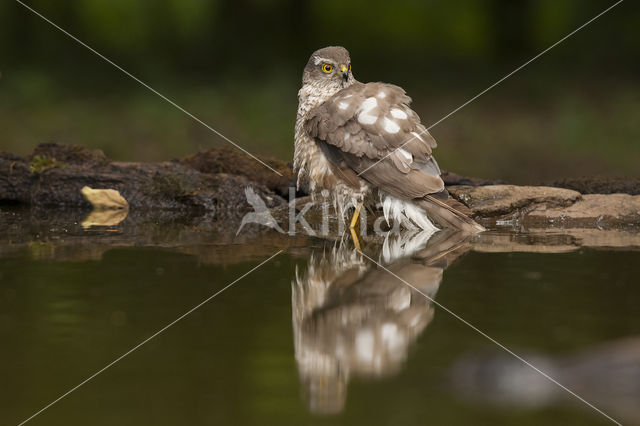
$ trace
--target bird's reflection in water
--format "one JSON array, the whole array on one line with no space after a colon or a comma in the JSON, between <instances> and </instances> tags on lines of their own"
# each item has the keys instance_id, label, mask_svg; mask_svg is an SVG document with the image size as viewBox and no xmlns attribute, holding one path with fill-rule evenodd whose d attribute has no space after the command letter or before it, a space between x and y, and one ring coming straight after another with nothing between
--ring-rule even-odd
<instances>
[{"instance_id":1,"label":"bird's reflection in water","mask_svg":"<svg viewBox=\"0 0 640 426\"><path fill-rule=\"evenodd\" d=\"M426 232L390 234L377 252L368 254L396 275L417 288L422 294L403 283L387 271L377 266L347 244L338 244L330 249L313 253L304 272L297 271L292 286L292 302L295 355L304 396L312 412L327 414L342 412L345 404L349 379L354 376L369 377L389 376L399 372L407 356L410 345L420 335L433 319L434 308L427 296L434 298L442 281L443 271L449 264L468 249L462 234L442 231L434 235Z\"/></svg>"}]
</instances>

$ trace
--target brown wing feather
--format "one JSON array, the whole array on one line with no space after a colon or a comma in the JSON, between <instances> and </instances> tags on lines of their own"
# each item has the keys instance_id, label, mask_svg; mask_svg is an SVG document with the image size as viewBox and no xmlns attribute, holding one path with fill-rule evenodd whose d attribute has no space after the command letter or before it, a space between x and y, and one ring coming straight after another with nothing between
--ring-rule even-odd
<instances>
[{"instance_id":1,"label":"brown wing feather","mask_svg":"<svg viewBox=\"0 0 640 426\"><path fill-rule=\"evenodd\" d=\"M485 228L466 215L462 212L442 201L428 194L424 199L416 200L416 203L426 211L428 215L432 217L437 222L448 227L462 230L467 232L474 233L485 231Z\"/></svg>"},{"instance_id":2,"label":"brown wing feather","mask_svg":"<svg viewBox=\"0 0 640 426\"><path fill-rule=\"evenodd\" d=\"M329 160L339 171L339 175L348 175L348 181L353 182L353 177L348 171L353 171L374 186L402 199L419 198L425 195L442 191L445 185L440 177L440 171L431 155L432 148L436 146L435 141L421 124L418 115L409 108L410 99L400 87L381 83L355 84L339 92L326 102L310 111L310 117L305 124L305 130L315 139Z\"/></svg>"},{"instance_id":3,"label":"brown wing feather","mask_svg":"<svg viewBox=\"0 0 640 426\"><path fill-rule=\"evenodd\" d=\"M353 168L350 168L343 157L343 152L336 147L328 144L323 141L316 139L318 145L328 160L332 167L332 171L348 185L353 188L359 189L361 185L359 178Z\"/></svg>"},{"instance_id":4,"label":"brown wing feather","mask_svg":"<svg viewBox=\"0 0 640 426\"><path fill-rule=\"evenodd\" d=\"M356 83L339 92L327 101L310 111L310 116L305 125L305 129L312 137L316 137L349 153L375 160L381 159L400 146L412 155L416 161L426 162L430 158L432 149L438 144L420 122L418 115L408 107L411 100L400 87L381 83ZM395 132L389 132L384 129L389 125Z\"/></svg>"},{"instance_id":5,"label":"brown wing feather","mask_svg":"<svg viewBox=\"0 0 640 426\"><path fill-rule=\"evenodd\" d=\"M318 145L334 168L334 172L351 186L358 187L358 178L363 179L375 187L399 198L414 200L439 222L446 225L477 232L483 228L467 217L466 213L448 205L440 199L445 197L444 183L440 177L440 169L431 154L436 142L421 123L418 116L409 106L411 100L400 87L381 83L355 84L339 92L326 102L310 111L310 117L305 123L305 129L316 141Z\"/></svg>"}]
</instances>

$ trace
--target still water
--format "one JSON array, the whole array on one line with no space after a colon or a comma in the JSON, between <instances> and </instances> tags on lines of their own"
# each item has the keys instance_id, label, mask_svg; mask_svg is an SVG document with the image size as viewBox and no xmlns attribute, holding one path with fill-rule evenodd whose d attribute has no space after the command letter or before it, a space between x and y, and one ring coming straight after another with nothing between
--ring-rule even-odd
<instances>
[{"instance_id":1,"label":"still water","mask_svg":"<svg viewBox=\"0 0 640 426\"><path fill-rule=\"evenodd\" d=\"M180 224L136 224L133 228L84 230L71 219L66 226L45 224L21 216L0 232L0 383L0 424L17 424L278 251L283 252L30 421L41 425L266 425L397 425L402 424L465 425L613 424L608 419L558 387L431 301L437 302L509 348L623 424L640 424L640 253L637 246L609 249L581 247L575 238L560 235L541 239L526 234L489 236L479 243L444 234L369 244L360 256L347 241L297 240L269 233L242 241L212 233L199 234Z\"/></svg>"}]
</instances>

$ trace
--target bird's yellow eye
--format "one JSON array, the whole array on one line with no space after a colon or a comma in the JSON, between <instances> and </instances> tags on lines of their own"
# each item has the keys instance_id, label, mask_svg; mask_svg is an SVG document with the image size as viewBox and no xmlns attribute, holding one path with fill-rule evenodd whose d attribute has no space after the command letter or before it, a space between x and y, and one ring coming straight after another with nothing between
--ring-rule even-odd
<instances>
[{"instance_id":1,"label":"bird's yellow eye","mask_svg":"<svg viewBox=\"0 0 640 426\"><path fill-rule=\"evenodd\" d=\"M348 72L351 72L351 64L349 64L348 67Z\"/></svg>"},{"instance_id":2,"label":"bird's yellow eye","mask_svg":"<svg viewBox=\"0 0 640 426\"><path fill-rule=\"evenodd\" d=\"M322 70L326 73L331 73L333 69L333 66L329 64L325 64L322 66Z\"/></svg>"}]
</instances>

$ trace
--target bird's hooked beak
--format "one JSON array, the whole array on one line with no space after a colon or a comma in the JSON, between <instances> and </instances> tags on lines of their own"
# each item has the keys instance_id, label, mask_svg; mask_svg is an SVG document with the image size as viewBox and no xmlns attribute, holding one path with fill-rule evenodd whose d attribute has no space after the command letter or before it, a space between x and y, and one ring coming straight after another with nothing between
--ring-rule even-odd
<instances>
[{"instance_id":1,"label":"bird's hooked beak","mask_svg":"<svg viewBox=\"0 0 640 426\"><path fill-rule=\"evenodd\" d=\"M342 63L339 67L339 71L338 73L341 78L346 82L348 80L349 76L349 70L347 66L343 64Z\"/></svg>"}]
</instances>

